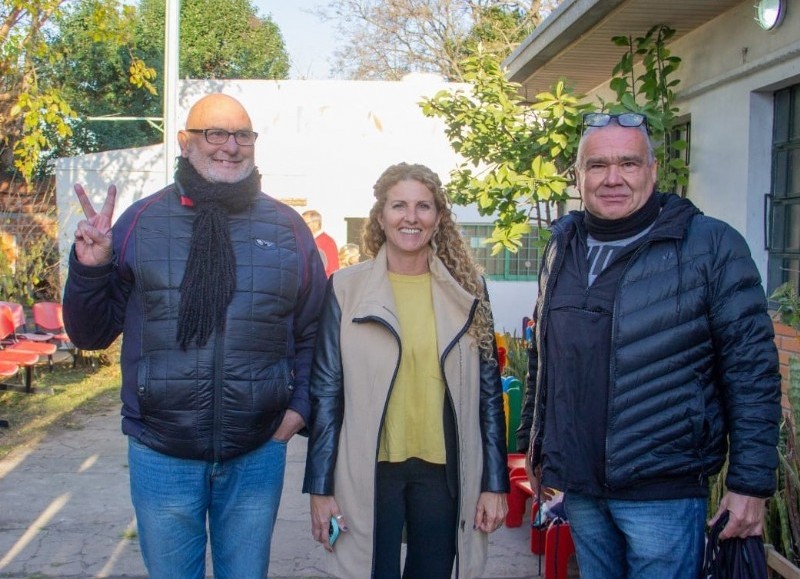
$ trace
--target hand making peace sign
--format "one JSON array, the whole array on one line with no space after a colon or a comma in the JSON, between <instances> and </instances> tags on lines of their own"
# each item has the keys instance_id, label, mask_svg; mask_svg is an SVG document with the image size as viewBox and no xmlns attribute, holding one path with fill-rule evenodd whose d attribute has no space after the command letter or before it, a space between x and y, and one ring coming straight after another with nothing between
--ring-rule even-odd
<instances>
[{"instance_id":1,"label":"hand making peace sign","mask_svg":"<svg viewBox=\"0 0 800 579\"><path fill-rule=\"evenodd\" d=\"M78 261L82 264L92 266L105 265L111 261L113 252L111 234L111 224L116 198L117 190L114 184L109 186L107 196L102 208L99 213L96 212L83 187L79 184L75 184L74 189L86 218L78 223L75 235L75 251Z\"/></svg>"}]
</instances>

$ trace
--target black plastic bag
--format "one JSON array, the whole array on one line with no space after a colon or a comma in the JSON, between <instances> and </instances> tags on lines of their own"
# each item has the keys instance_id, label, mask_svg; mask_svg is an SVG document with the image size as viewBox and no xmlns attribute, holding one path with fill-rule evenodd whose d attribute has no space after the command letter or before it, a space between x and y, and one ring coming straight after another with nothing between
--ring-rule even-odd
<instances>
[{"instance_id":1,"label":"black plastic bag","mask_svg":"<svg viewBox=\"0 0 800 579\"><path fill-rule=\"evenodd\" d=\"M719 534L728 522L729 515L726 511L716 522L710 530L707 536L702 575L702 579L768 579L768 572L764 544L761 536L751 536L745 539L737 538L731 538L720 542Z\"/></svg>"}]
</instances>

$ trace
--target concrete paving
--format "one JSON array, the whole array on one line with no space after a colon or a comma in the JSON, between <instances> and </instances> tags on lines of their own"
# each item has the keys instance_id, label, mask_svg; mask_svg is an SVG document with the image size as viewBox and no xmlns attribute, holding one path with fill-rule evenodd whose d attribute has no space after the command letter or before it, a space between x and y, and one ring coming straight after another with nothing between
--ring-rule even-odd
<instances>
[{"instance_id":1,"label":"concrete paving","mask_svg":"<svg viewBox=\"0 0 800 579\"><path fill-rule=\"evenodd\" d=\"M89 417L76 428L53 432L28 449L13 453L0 462L0 577L21 579L146 577L136 537L135 521L129 497L126 445L126 437L121 434L118 410L114 408ZM324 572L326 551L310 535L308 496L300 493L307 440L297 436L290 442L284 491L273 543L270 578L309 579L330 577ZM527 524L519 528L503 528L492 534L485 578L534 579L539 578L539 557L530 553ZM208 576L212 576L209 561Z\"/></svg>"}]
</instances>

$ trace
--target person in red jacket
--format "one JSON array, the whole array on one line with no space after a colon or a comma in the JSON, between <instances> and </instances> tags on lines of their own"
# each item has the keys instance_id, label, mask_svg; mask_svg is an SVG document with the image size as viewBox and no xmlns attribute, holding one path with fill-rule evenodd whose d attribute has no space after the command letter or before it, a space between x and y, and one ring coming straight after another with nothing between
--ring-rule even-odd
<instances>
[{"instance_id":1,"label":"person in red jacket","mask_svg":"<svg viewBox=\"0 0 800 579\"><path fill-rule=\"evenodd\" d=\"M339 269L339 261L337 245L333 238L322 230L322 218L320 213L315 210L306 210L302 215L314 236L315 243L319 251L328 277L335 271Z\"/></svg>"}]
</instances>

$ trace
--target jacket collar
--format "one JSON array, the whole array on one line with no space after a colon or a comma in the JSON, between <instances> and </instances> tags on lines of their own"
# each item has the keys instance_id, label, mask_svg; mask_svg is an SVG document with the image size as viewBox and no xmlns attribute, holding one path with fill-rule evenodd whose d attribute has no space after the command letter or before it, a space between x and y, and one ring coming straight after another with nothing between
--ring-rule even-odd
<instances>
[{"instance_id":1,"label":"jacket collar","mask_svg":"<svg viewBox=\"0 0 800 579\"><path fill-rule=\"evenodd\" d=\"M702 213L692 202L673 193L667 194L657 192L653 194L658 196L661 207L661 211L648 235L649 239L683 239L693 217ZM550 229L554 236L564 232L569 232L575 228L585 231L585 226L583 225L584 211L571 211L566 215L552 222Z\"/></svg>"},{"instance_id":2,"label":"jacket collar","mask_svg":"<svg viewBox=\"0 0 800 579\"><path fill-rule=\"evenodd\" d=\"M462 288L452 276L439 258L431 251L429 257L433 303L440 351L468 327L477 299ZM383 246L375 257L365 283L365 289L360 302L354 310L354 319L376 318L386 321L400 336L400 331L393 291L388 275L388 265L385 246Z\"/></svg>"}]
</instances>

